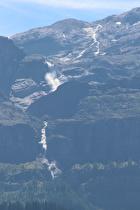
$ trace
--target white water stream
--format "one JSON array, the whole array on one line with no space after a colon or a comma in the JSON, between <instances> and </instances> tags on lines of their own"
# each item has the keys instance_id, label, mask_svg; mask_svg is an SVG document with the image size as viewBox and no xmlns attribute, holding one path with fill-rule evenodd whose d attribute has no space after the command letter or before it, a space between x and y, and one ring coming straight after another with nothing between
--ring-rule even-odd
<instances>
[{"instance_id":1,"label":"white water stream","mask_svg":"<svg viewBox=\"0 0 140 210\"><path fill-rule=\"evenodd\" d=\"M91 27L87 28L84 28L82 29L88 33L88 36L92 37L93 41L92 45L91 43L90 46L85 49L79 53L79 55L75 58L79 58L82 57L84 53L88 51L93 45L95 45L97 50L98 51L94 52L95 57L96 56L99 54L100 54L100 43L97 39L98 36L97 33L100 27L101 29L102 27L102 25L98 24L96 28L95 29ZM107 53L104 53L100 55L105 55Z\"/></svg>"},{"instance_id":2,"label":"white water stream","mask_svg":"<svg viewBox=\"0 0 140 210\"><path fill-rule=\"evenodd\" d=\"M48 159L46 159L45 155L46 157L47 145L46 130L48 124L45 120L44 122L44 125L42 129L41 130L41 141L38 143L42 144L42 147L45 152L42 158L39 158L39 159L42 163L47 165L48 167L48 169L51 173L51 175L53 179L57 177L58 177L59 174L61 174L61 170L57 167L56 162L57 161L53 161L49 162Z\"/></svg>"},{"instance_id":3,"label":"white water stream","mask_svg":"<svg viewBox=\"0 0 140 210\"><path fill-rule=\"evenodd\" d=\"M90 47L95 44L96 44L97 52L96 50L95 55L98 55L100 52L100 43L97 39L97 30L98 32L99 28L103 28L102 27L99 23L95 29L94 29L90 27L91 28L84 28L85 31L88 32L89 36L91 36L92 37L94 41L90 46Z\"/></svg>"}]
</instances>

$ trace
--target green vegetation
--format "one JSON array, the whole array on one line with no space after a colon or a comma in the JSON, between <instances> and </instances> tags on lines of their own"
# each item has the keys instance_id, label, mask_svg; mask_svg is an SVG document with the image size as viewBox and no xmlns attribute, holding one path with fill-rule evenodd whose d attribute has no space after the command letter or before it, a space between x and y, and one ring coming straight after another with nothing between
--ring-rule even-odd
<instances>
[{"instance_id":1,"label":"green vegetation","mask_svg":"<svg viewBox=\"0 0 140 210\"><path fill-rule=\"evenodd\" d=\"M88 163L81 165L77 164L72 167L72 170L80 170L78 171L83 170L85 171L98 170L96 171L101 170L106 170L119 169L123 169L129 167L138 166L139 164L134 161L130 160L128 161L123 162L119 163L114 161L111 161L107 164L97 163L99 162L92 163Z\"/></svg>"},{"instance_id":2,"label":"green vegetation","mask_svg":"<svg viewBox=\"0 0 140 210\"><path fill-rule=\"evenodd\" d=\"M90 95L80 101L80 103L78 106L78 111L76 115L74 117L76 120L79 119L91 121L93 120L95 121L103 119L116 118L120 118L133 117L139 115L140 111L140 92L137 90L133 89L116 88L114 89L110 89L106 91L103 92L98 90L98 95L97 92L95 96L95 89L91 90Z\"/></svg>"},{"instance_id":3,"label":"green vegetation","mask_svg":"<svg viewBox=\"0 0 140 210\"><path fill-rule=\"evenodd\" d=\"M113 194L118 196L118 203L120 198L121 190L122 188L124 195L128 193L128 198L124 197L124 201L120 204L124 207L126 207L126 201L130 205L129 199L132 203L132 207L136 207L130 196L135 192L134 190L137 185L137 189L140 189L139 183L140 177L139 163L135 161L129 160L122 162L111 161L107 163L94 162L94 163L77 164L67 171L65 175L55 179L56 180L51 180L51 176L50 178L45 177L45 174L48 172L42 164L36 161L30 162L23 164L16 165L6 164L0 164L0 176L1 180L0 185L0 201L1 205L4 205L3 201L4 202L14 206L15 210L17 204L18 206L20 201L20 206L18 210L24 210L26 202L31 204L35 200L38 202L44 203L46 202L59 204L54 207L57 209L59 205L68 208L76 210L92 210L102 209L105 205L107 209L111 209L116 203L115 199L113 196L111 203L108 203L108 198L104 195L112 196ZM42 210L43 207L38 207L38 210ZM1 209L1 206L0 210L8 210L10 209ZM138 202L136 196L136 200L138 204Z\"/></svg>"},{"instance_id":4,"label":"green vegetation","mask_svg":"<svg viewBox=\"0 0 140 210\"><path fill-rule=\"evenodd\" d=\"M82 200L73 190L67 183L60 178L54 179L56 180L51 180L45 181L43 177L42 178L43 173L40 172L40 176L36 172L35 174L35 169L27 169L25 174L24 171L19 172L21 173L20 180L18 180L18 177L14 176L14 175L10 177L10 171L6 176L6 170L1 171L1 178L3 173L3 178L7 176L9 176L9 180L1 182L0 183L0 203L7 202L19 202L23 204L27 202L31 202L35 200L44 201L48 200L48 202L60 204L66 207L77 210L78 209L82 210L86 210L87 208L83 201ZM34 180L30 173L32 171L30 170L34 170L33 174L35 175L36 174L36 178L34 177ZM9 181L13 179L17 179L15 181L9 182ZM17 172L17 170L15 167L15 172Z\"/></svg>"},{"instance_id":5,"label":"green vegetation","mask_svg":"<svg viewBox=\"0 0 140 210\"><path fill-rule=\"evenodd\" d=\"M14 203L9 203L3 202L5 203L0 204L0 210L71 210L67 208L66 208L59 204L58 205L51 203L45 202L41 202L35 201L33 202L29 202L25 204L24 205L18 202Z\"/></svg>"}]
</instances>

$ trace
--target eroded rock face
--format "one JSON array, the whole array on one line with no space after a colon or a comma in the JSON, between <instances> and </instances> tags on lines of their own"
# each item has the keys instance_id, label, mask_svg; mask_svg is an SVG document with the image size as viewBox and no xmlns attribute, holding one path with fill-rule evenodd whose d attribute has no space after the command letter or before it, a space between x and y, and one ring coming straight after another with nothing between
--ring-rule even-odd
<instances>
[{"instance_id":1,"label":"eroded rock face","mask_svg":"<svg viewBox=\"0 0 140 210\"><path fill-rule=\"evenodd\" d=\"M48 115L54 119L70 118L75 114L78 109L77 105L80 100L81 99L88 95L90 87L87 83L80 83L75 81L71 81L71 82L64 83L63 85L59 86L57 90L47 96L45 96L41 98L30 106L27 111L31 114L40 118L44 116L44 115Z\"/></svg>"},{"instance_id":2,"label":"eroded rock face","mask_svg":"<svg viewBox=\"0 0 140 210\"><path fill-rule=\"evenodd\" d=\"M10 88L12 83L15 79L17 76L17 71L19 66L19 62L25 57L25 53L13 44L12 40L8 40L10 39L4 37L0 37L0 89L4 91L5 93L9 93L10 92Z\"/></svg>"},{"instance_id":3,"label":"eroded rock face","mask_svg":"<svg viewBox=\"0 0 140 210\"><path fill-rule=\"evenodd\" d=\"M16 164L35 160L38 154L39 156L40 150L41 148L39 143L40 139L40 129L41 124L40 123L37 119L33 119L25 114L22 110L18 108L12 103L9 100L4 94L0 93L0 162L11 163L16 163Z\"/></svg>"},{"instance_id":4,"label":"eroded rock face","mask_svg":"<svg viewBox=\"0 0 140 210\"><path fill-rule=\"evenodd\" d=\"M13 126L5 126L1 125L0 132L0 162L11 163L20 164L18 163L23 163L35 160L40 151L40 148L38 143L39 141L39 137L37 137L37 136L34 129L29 125L27 124L17 124Z\"/></svg>"},{"instance_id":5,"label":"eroded rock face","mask_svg":"<svg viewBox=\"0 0 140 210\"><path fill-rule=\"evenodd\" d=\"M11 100L18 106L23 109L27 109L32 103L42 96L49 94L52 91L56 90L57 86L62 84L67 81L73 80L77 80L82 82L86 82L91 84L95 82L103 83L108 79L124 79L132 77L139 73L140 59L139 47L140 25L139 23L140 19L140 9L137 8L120 15L114 15L98 21L89 23L88 22L71 19L60 21L50 26L35 29L19 34L14 35L11 38L16 45L24 50L28 56L27 56L20 62L17 76L9 88L11 92ZM24 90L19 89L23 81L27 82L27 86ZM18 90L13 89L16 85L20 86ZM29 80L33 82L29 86Z\"/></svg>"},{"instance_id":6,"label":"eroded rock face","mask_svg":"<svg viewBox=\"0 0 140 210\"><path fill-rule=\"evenodd\" d=\"M19 183L21 179L25 181L25 185L33 179L41 180L43 189L49 189L44 187L44 181L54 177L55 168L62 170L62 178L72 186L74 190L82 199L86 203L90 210L97 209L139 209L140 169L139 165L140 154L139 150L140 146L140 79L139 75L140 59L140 7L120 15L116 15L108 17L102 20L90 23L71 19L58 22L48 27L39 28L11 37L16 45L24 50L27 55L21 50L14 46L13 42L6 38L0 37L0 88L7 96L0 92L0 162L5 163L0 165L0 177L4 179L12 192L16 182ZM33 189L38 193L37 199L42 196L42 191L38 192L40 183ZM35 160L34 163L21 164L13 167L11 163L15 164L23 163ZM53 195L56 188L55 182L53 182L53 191L48 193ZM60 192L56 198L60 200ZM62 182L60 177L57 182ZM32 116L38 116L40 120ZM24 193L27 188L23 188ZM6 171L2 172L6 167Z\"/></svg>"},{"instance_id":7,"label":"eroded rock face","mask_svg":"<svg viewBox=\"0 0 140 210\"><path fill-rule=\"evenodd\" d=\"M46 94L45 91L48 92L52 88L48 88L47 83L45 79L45 75L48 71L48 65L44 62L46 61L46 57L41 55L37 55L27 56L26 55L23 51L14 45L13 41L5 37L0 37L0 89L9 99L9 95L10 97L12 102L13 102L18 106L23 109L29 106L35 99L40 97L41 96Z\"/></svg>"},{"instance_id":8,"label":"eroded rock face","mask_svg":"<svg viewBox=\"0 0 140 210\"><path fill-rule=\"evenodd\" d=\"M98 21L89 23L87 22L71 19L60 21L50 26L46 27L38 28L19 34L15 35L11 38L17 46L22 47L29 56L35 53L44 55L52 62L59 66L64 74L72 76L74 72L78 69L77 76L81 76L84 71L87 73L94 73L94 80L99 82L100 76L100 71L104 71L106 75L105 79L110 78L117 78L128 77L133 75L139 71L139 47L140 43L139 39L140 33L140 8L136 8L132 10L120 15L114 15ZM88 75L84 74L84 81ZM87 79L90 81L90 78Z\"/></svg>"},{"instance_id":9,"label":"eroded rock face","mask_svg":"<svg viewBox=\"0 0 140 210\"><path fill-rule=\"evenodd\" d=\"M21 47L25 51L28 56L15 46L11 40L3 37L0 38L1 46L1 55L0 59L1 71L1 80L0 87L3 91L11 93L10 97L11 101L21 108L26 110L28 107L28 112L33 115L42 118L47 115L55 124L57 119L69 119L79 123L79 127L81 134L83 129L81 122L90 121L89 127L83 124L92 136L88 143L92 146L92 137L96 139L100 138L100 128L104 134L105 139L100 141L106 142L108 138L106 136L112 136L113 140L117 134L117 129L121 131L121 124L122 122L118 120L120 128L114 127L116 135L110 134L108 121L104 126L99 124L103 118L109 120L119 118L127 119L128 123L130 117L135 117L139 112L139 77L138 77L140 61L139 57L140 13L140 9L136 8L121 15L115 15L102 20L90 23L71 19L60 21L48 27L39 28L31 30L22 34L17 34L11 38L17 46ZM15 109L11 112L8 105L6 111L7 119L1 111L5 123L9 118L13 118L13 122L17 119L13 113ZM72 139L83 139L74 129L72 124L69 128L73 134ZM67 150L67 142L70 147L73 147L72 141L67 141L69 136L64 136L61 140L61 144L65 138L64 148ZM24 115L22 114L21 120L16 123L12 126L16 126L21 123L28 124L22 120ZM86 145L83 151L87 157L90 151L86 153ZM93 128L96 127L95 132L91 133ZM61 86L58 86L67 81L69 81ZM68 80L76 80L73 83ZM77 81L84 82L78 84ZM106 131L102 128L106 126ZM6 126L11 126L7 124L3 123ZM87 131L85 135L89 136ZM57 140L53 139L52 143ZM104 145L106 149L107 143ZM121 136L124 136L122 131ZM57 138L60 140L60 136Z\"/></svg>"},{"instance_id":10,"label":"eroded rock face","mask_svg":"<svg viewBox=\"0 0 140 210\"><path fill-rule=\"evenodd\" d=\"M139 128L140 118L129 118L127 119L117 119L103 120L93 123L82 123L74 121L68 121L56 122L53 127L48 130L48 153L47 151L48 158L57 160L64 169L71 167L76 164L92 163L96 161L98 162L107 163L110 161L122 162L130 159L133 160L138 161L140 157L139 153L140 143L140 133Z\"/></svg>"}]
</instances>

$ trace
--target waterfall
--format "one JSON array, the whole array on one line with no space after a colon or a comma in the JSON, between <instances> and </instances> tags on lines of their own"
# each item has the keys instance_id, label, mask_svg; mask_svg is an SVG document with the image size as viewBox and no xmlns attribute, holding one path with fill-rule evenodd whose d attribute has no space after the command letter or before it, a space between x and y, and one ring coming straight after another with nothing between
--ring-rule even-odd
<instances>
[{"instance_id":1,"label":"waterfall","mask_svg":"<svg viewBox=\"0 0 140 210\"><path fill-rule=\"evenodd\" d=\"M48 169L51 173L52 179L53 179L59 176L60 173L61 175L61 170L57 167L56 162L57 161L53 161L49 162L48 159L46 159L45 155L46 157L47 145L46 130L46 129L48 125L49 124L45 121L44 120L44 125L42 129L41 130L41 141L38 143L42 144L42 147L45 152L44 153L43 157L38 159L42 162L42 163L47 165L49 167L47 167Z\"/></svg>"},{"instance_id":2,"label":"waterfall","mask_svg":"<svg viewBox=\"0 0 140 210\"><path fill-rule=\"evenodd\" d=\"M44 122L44 126L41 131L41 141L38 143L42 144L43 149L46 151L47 149L46 136L46 128L48 124L45 120Z\"/></svg>"}]
</instances>

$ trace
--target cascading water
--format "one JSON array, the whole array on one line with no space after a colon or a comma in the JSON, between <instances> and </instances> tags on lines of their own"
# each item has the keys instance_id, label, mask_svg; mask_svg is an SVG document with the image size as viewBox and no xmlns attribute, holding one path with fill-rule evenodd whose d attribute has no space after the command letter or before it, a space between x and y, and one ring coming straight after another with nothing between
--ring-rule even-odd
<instances>
[{"instance_id":1,"label":"cascading water","mask_svg":"<svg viewBox=\"0 0 140 210\"><path fill-rule=\"evenodd\" d=\"M44 151L44 154L42 158L39 158L39 159L42 163L47 165L48 167L48 169L51 173L51 175L53 179L57 177L58 177L59 174L61 174L61 170L56 166L56 161L53 161L49 162L48 159L47 160L45 156L46 156L47 147L47 143L46 139L47 141L46 134L46 128L48 124L45 120L44 122L44 126L41 130L41 141L38 143L42 144L42 147Z\"/></svg>"},{"instance_id":2,"label":"cascading water","mask_svg":"<svg viewBox=\"0 0 140 210\"><path fill-rule=\"evenodd\" d=\"M45 120L44 122L44 126L41 131L41 141L38 143L42 144L43 148L45 151L45 153L47 149L46 136L46 128L48 124Z\"/></svg>"}]
</instances>

